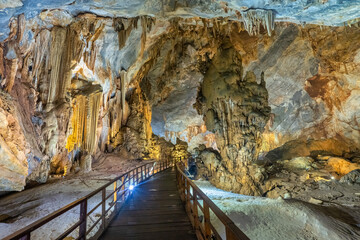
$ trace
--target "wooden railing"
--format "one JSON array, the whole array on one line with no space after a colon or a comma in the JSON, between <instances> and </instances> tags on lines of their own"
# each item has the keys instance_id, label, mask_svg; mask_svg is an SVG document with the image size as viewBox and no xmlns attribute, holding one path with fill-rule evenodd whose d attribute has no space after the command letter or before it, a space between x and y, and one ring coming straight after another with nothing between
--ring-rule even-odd
<instances>
[{"instance_id":1,"label":"wooden railing","mask_svg":"<svg viewBox=\"0 0 360 240\"><path fill-rule=\"evenodd\" d=\"M4 238L3 240L30 240L33 232L63 214L67 213L77 207L79 207L79 220L58 237L56 239L64 239L76 230L78 233L78 237L74 239L86 240L87 239L95 239L99 238L131 193L131 188L139 184L155 174L168 168L174 165L173 162L167 161L160 162L154 162L148 163L133 169L111 181L93 192L39 220L20 230ZM93 208L89 209L89 200L99 196L101 193L101 201L96 204ZM98 216L96 222L88 224L88 219L92 214ZM100 210L101 214L97 213L96 210Z\"/></svg>"},{"instance_id":2,"label":"wooden railing","mask_svg":"<svg viewBox=\"0 0 360 240\"><path fill-rule=\"evenodd\" d=\"M197 238L200 240L216 239L239 240L249 240L249 238L235 225L233 221L212 202L186 175L182 170L182 165L181 167L179 162L176 166L176 172L178 187L182 201L185 203L186 210L192 224L196 232ZM225 238L222 238L212 223L211 217L218 218L225 228ZM210 211L214 214L210 215Z\"/></svg>"}]
</instances>

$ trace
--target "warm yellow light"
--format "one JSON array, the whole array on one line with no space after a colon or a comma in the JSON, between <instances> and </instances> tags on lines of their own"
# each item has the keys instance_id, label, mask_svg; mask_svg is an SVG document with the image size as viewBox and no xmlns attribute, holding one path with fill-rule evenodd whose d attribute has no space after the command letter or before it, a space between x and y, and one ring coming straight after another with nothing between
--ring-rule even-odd
<instances>
[{"instance_id":1,"label":"warm yellow light","mask_svg":"<svg viewBox=\"0 0 360 240\"><path fill-rule=\"evenodd\" d=\"M67 172L67 166L64 167L64 172L63 176L66 176Z\"/></svg>"}]
</instances>

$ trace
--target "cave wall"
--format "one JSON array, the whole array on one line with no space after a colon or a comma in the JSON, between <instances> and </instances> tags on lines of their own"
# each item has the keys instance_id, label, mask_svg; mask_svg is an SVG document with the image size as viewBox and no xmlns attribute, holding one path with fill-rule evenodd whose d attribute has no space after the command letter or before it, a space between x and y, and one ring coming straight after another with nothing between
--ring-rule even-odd
<instances>
[{"instance_id":1,"label":"cave wall","mask_svg":"<svg viewBox=\"0 0 360 240\"><path fill-rule=\"evenodd\" d=\"M219 187L248 194L262 194L262 184L266 177L265 169L256 164L256 156L267 161L290 159L297 156L330 155L349 157L356 156L358 152L359 131L356 105L357 93L357 54L359 47L357 41L359 27L322 27L310 25L303 27L295 24L277 23L271 37L264 30L258 35L250 36L242 24L225 20L209 21L183 20L178 22L175 28L179 33L177 43L182 41L182 52L171 51L171 55L177 61L170 61L165 57L170 51L159 53L155 70L150 70L151 74L144 85L150 85L148 97L158 118L153 118L152 124L161 129L160 133L174 139L179 138L189 143L194 154L198 154L198 147L207 142L204 138L195 143L191 141L204 133L194 120L192 113L192 107L197 109L202 108L193 104L193 98L188 95L194 87L194 78L188 77L186 73L191 71L191 76L204 79L202 84L206 82L206 73L210 62L214 59L225 39L229 37L231 46L240 54L242 67L237 76L251 79L254 83L266 86L264 90L268 96L262 105L267 102L271 110L268 117L264 117L261 122L265 130L259 131L254 158L250 157L248 162L253 163L244 168L245 173L240 175L253 177L240 177L231 181L222 175L233 176L228 171L230 162L226 149L232 145L222 139L213 137L217 145L211 147L221 153L217 155L208 149L199 157L203 163L199 168L205 167L203 174ZM206 124L206 112L199 111L199 116L204 116L205 131L217 132ZM188 91L179 96L178 92L185 83L188 87ZM190 65L183 64L190 55L196 56ZM167 113L183 112L187 107L189 114L185 116ZM173 104L172 97L177 95L179 105ZM247 153L242 153L236 149L235 153L246 157ZM226 104L218 113L222 112L226 115ZM241 172L241 166L229 168ZM211 83L209 89L215 88L216 84ZM192 115L192 121L183 120ZM167 131L167 125L172 127L173 131ZM197 130L184 132L184 128ZM238 139L235 144L241 145L242 141ZM213 91L209 96L218 96ZM228 81L234 81L230 74ZM185 124L181 129L174 129ZM252 91L247 90L244 96ZM236 97L230 96L231 101ZM176 35L177 31L170 34Z\"/></svg>"},{"instance_id":2,"label":"cave wall","mask_svg":"<svg viewBox=\"0 0 360 240\"><path fill-rule=\"evenodd\" d=\"M201 82L205 74L202 68L213 56L224 37L229 36L231 43L241 56L243 67L243 74L249 71L255 74L257 83L261 82L261 75L263 71L269 98L269 105L272 109L269 120L262 135L263 140L260 149L260 157L265 157L268 152L290 142L291 148L295 149L291 154L268 156L268 158L285 158L292 154L299 155L320 152L338 155L358 151L359 134L358 121L358 111L356 110L357 94L358 51L359 47L357 42L359 27L324 27L309 25L303 27L293 24L277 23L271 37L264 31L260 35L251 36L244 30L244 26L235 22L230 22L218 20L218 28L215 22L183 21L180 25L180 34L177 42L183 41L181 55L175 52L166 51L168 47L164 47L164 53L159 54L157 66L151 69L147 80L151 84L147 91L152 92L149 96L154 111L152 124L156 126L157 134L167 135L169 139L180 138L189 142L194 139L200 138L191 149L197 145L206 141L201 135L208 130L204 128L204 122L199 121L192 109L194 98L191 94L197 81ZM173 57L177 56L178 60L168 61L167 54ZM169 68L165 75L160 69L164 70ZM185 94L180 91L187 86ZM173 100L177 94L178 101ZM296 149L297 145L305 147ZM168 43L169 47L176 45ZM193 61L187 60L192 56ZM183 62L193 63L187 65ZM193 53L189 54L189 48ZM184 114L186 108L188 113Z\"/></svg>"},{"instance_id":3,"label":"cave wall","mask_svg":"<svg viewBox=\"0 0 360 240\"><path fill-rule=\"evenodd\" d=\"M46 182L48 172L61 174L77 166L82 159L93 159L97 153L118 150L119 146L124 147L136 158L162 158L170 156L174 145L167 145L158 137L163 137L174 144L180 140L187 142L188 152L197 153L197 147L203 144L220 152L221 160L228 158L227 148L244 144L241 139L234 138L233 143L221 138L207 121L206 111L200 111L199 96L209 68L225 42L238 53L242 65L236 76L260 87L266 94L253 94L267 97L260 101L266 109L266 98L271 109L269 116L261 117L261 124L254 137L251 157L243 162L254 162L258 155L266 159L283 159L298 155L309 155L323 151L339 156L358 151L359 137L358 85L359 59L359 27L323 27L308 25L303 27L294 24L276 23L270 37L266 29L260 28L258 35L249 35L245 24L226 19L174 18L164 21L145 16L130 18L115 18L101 17L91 14L81 14L75 17L62 10L49 10L41 12L36 18L25 19L24 14L10 20L10 34L2 43L0 50L1 97L3 116L2 149L12 149L0 159L4 178L0 181L14 183L9 189L19 190L29 181ZM226 106L237 102L235 95L230 93L228 103L214 112L220 118L227 118ZM236 77L224 74L229 88ZM88 123L77 123L85 116L92 118ZM15 135L20 137L21 146L16 142ZM182 146L179 155L186 156ZM254 90L249 87L244 96ZM87 91L96 86L98 91Z\"/></svg>"},{"instance_id":4,"label":"cave wall","mask_svg":"<svg viewBox=\"0 0 360 240\"><path fill-rule=\"evenodd\" d=\"M112 150L119 145L118 138L125 138L121 128L128 123L130 113L129 104L137 105L136 101L125 97L128 91L132 92L135 87L131 83L131 77L139 70L141 63L149 57L144 52L147 31L151 31L152 22L150 17L145 16L130 19L118 18L105 18L90 14L81 14L76 17L71 17L64 10L43 11L37 18L26 20L23 14L11 20L9 37L3 41L0 51L1 56L0 69L1 81L2 125L1 148L4 153L0 156L1 176L1 191L22 190L25 184L33 181L46 182L49 173L56 174L65 174L79 167L86 171L91 170L91 160L100 152ZM148 136L151 130L135 129L136 132L146 131ZM138 59L139 54L146 57Z\"/></svg>"},{"instance_id":5,"label":"cave wall","mask_svg":"<svg viewBox=\"0 0 360 240\"><path fill-rule=\"evenodd\" d=\"M342 156L347 153L359 152L359 112L356 106L359 99L357 90L359 66L358 59L359 46L358 42L359 34L359 27L328 27L310 26L302 27L294 25L284 25L276 28L274 37L261 36L248 39L247 43L253 42L249 45L239 46L239 50L247 57L244 69L252 71L257 75L261 72L265 73L264 77L269 94L269 104L272 110L272 115L263 135L263 144L261 148L264 153L288 143L282 154L269 154L268 159L286 159L291 157L315 154L330 154ZM239 39L243 37L242 33L233 32L232 39Z\"/></svg>"}]
</instances>

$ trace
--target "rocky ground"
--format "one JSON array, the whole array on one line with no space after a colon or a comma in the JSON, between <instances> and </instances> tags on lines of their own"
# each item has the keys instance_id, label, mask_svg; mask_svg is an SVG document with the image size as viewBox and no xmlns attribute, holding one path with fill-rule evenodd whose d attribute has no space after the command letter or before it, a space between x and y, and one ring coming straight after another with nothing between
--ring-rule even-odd
<instances>
[{"instance_id":1,"label":"rocky ground","mask_svg":"<svg viewBox=\"0 0 360 240\"><path fill-rule=\"evenodd\" d=\"M282 157L269 154L254 164L253 176L258 179L261 194L255 197L224 191L216 188L220 184L211 177L216 173L221 175L224 168L221 166L222 162L217 153L203 148L201 154L190 163L189 173L196 179L196 183L226 214L230 216L237 225L252 239L359 239L360 235L360 159L354 155L348 158L325 155L315 155L303 157L295 157L287 159L286 154ZM222 231L220 221L214 221L218 228ZM262 178L257 178L257 172L261 172ZM246 188L247 185L240 185Z\"/></svg>"},{"instance_id":2,"label":"rocky ground","mask_svg":"<svg viewBox=\"0 0 360 240\"><path fill-rule=\"evenodd\" d=\"M11 194L0 197L0 239L24 227L41 218L90 193L105 184L110 180L135 167L145 163L137 160L129 161L127 157L122 153L122 157L112 154L102 154L94 164L93 171L85 174L72 174L64 177L60 176L52 177L48 183L27 189L21 192ZM79 208L75 209L66 214L64 214L40 228L32 234L32 239L54 239L62 232L63 232L78 220ZM99 200L95 197L90 202L89 207L97 204ZM93 217L96 218L96 211Z\"/></svg>"},{"instance_id":3,"label":"rocky ground","mask_svg":"<svg viewBox=\"0 0 360 240\"><path fill-rule=\"evenodd\" d=\"M317 157L297 157L290 160L283 160L277 161L265 167L269 175L268 181L267 179L264 184L267 191L262 195L273 198L281 197L287 199L293 198L320 205L323 204L339 204L347 206L360 206L360 169L359 158L354 158L352 161L344 158L318 155Z\"/></svg>"},{"instance_id":4,"label":"rocky ground","mask_svg":"<svg viewBox=\"0 0 360 240\"><path fill-rule=\"evenodd\" d=\"M253 240L282 239L286 240L313 239L320 240L324 239L341 240L352 240L359 239L360 235L360 210L359 199L350 207L330 201L319 205L319 202L311 203L296 199L284 199L280 197L276 199L272 199L263 197L256 197L227 192L212 186L208 181L198 180L194 182L217 204L217 206L226 213L247 236ZM222 236L226 235L220 222L212 216L212 221ZM316 190L310 190L298 195L307 198L306 194L310 195L314 194L317 196ZM358 192L360 188L358 185Z\"/></svg>"}]
</instances>

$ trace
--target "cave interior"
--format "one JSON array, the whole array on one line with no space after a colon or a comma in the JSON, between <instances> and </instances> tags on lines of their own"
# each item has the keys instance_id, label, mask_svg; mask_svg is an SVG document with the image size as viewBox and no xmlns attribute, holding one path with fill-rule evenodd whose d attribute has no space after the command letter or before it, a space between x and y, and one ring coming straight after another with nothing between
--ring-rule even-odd
<instances>
[{"instance_id":1,"label":"cave interior","mask_svg":"<svg viewBox=\"0 0 360 240\"><path fill-rule=\"evenodd\" d=\"M41 201L51 195L60 205L75 200L81 183L86 190L103 183L93 179L113 176L143 162L169 160L184 164L189 177L205 189L209 186L230 195L227 199L213 196L215 202L240 225L247 219L252 223L244 230L251 239L360 239L360 0L211 0L160 0L104 1L2 0L0 5L0 239L37 218L48 208ZM230 198L235 199L232 208L225 204ZM297 220L289 224L289 219L296 218L288 212L295 212ZM65 198L66 194L75 194L73 198ZM236 196L247 196L240 201ZM281 228L284 223L292 226Z\"/></svg>"}]
</instances>

